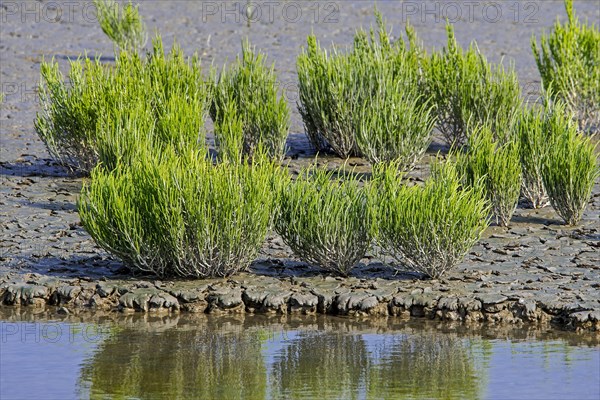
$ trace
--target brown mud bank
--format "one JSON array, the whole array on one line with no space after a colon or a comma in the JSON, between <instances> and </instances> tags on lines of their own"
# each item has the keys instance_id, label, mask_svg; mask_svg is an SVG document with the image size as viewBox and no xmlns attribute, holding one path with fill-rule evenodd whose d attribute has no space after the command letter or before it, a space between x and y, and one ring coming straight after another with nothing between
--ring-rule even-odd
<instances>
[{"instance_id":1,"label":"brown mud bank","mask_svg":"<svg viewBox=\"0 0 600 400\"><path fill-rule=\"evenodd\" d=\"M254 314L264 314L293 320L322 314L348 317L357 320L381 321L431 320L474 328L482 326L539 329L555 328L580 332L600 332L600 305L597 294L600 286L596 281L577 280L551 272L544 273L534 281L515 271L506 274L496 270L455 272L440 280L420 280L408 275L398 275L387 279L376 276L377 272L363 268L363 278L357 277L341 278L321 275L305 267L307 273L290 275L280 271L276 276L264 275L265 261L252 273L242 273L229 278L194 281L150 281L128 278L93 279L85 277L62 278L32 273L18 275L10 273L0 277L0 311L16 310L91 318L95 315L118 314L131 314L169 316L197 314L228 315L238 318Z\"/></svg>"}]
</instances>

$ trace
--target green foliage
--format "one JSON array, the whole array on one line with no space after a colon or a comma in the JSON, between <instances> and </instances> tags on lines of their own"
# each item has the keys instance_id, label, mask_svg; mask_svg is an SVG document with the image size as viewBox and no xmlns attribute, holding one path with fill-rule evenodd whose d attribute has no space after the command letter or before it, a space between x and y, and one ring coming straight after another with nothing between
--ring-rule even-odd
<instances>
[{"instance_id":1,"label":"green foliage","mask_svg":"<svg viewBox=\"0 0 600 400\"><path fill-rule=\"evenodd\" d=\"M457 43L452 26L448 23L446 27L448 39L446 48L425 58L423 63L426 77L427 91L432 97L437 109L437 125L449 146L461 145L466 142L468 128L486 124L492 128L497 139L504 143L511 139L505 135L511 131L500 129L514 122L515 113L521 104L519 82L513 66L507 69L500 65L492 66L479 51L474 41L466 52Z\"/></svg>"},{"instance_id":2,"label":"green foliage","mask_svg":"<svg viewBox=\"0 0 600 400\"><path fill-rule=\"evenodd\" d=\"M591 195L595 180L600 172L597 163L597 157L595 153L595 146L590 138L582 135L575 124L571 123L572 114L565 111L566 107L559 102L554 107L553 112L548 119L549 139L542 166L543 183L553 207L566 223L573 226L579 222Z\"/></svg>"},{"instance_id":3,"label":"green foliage","mask_svg":"<svg viewBox=\"0 0 600 400\"><path fill-rule=\"evenodd\" d=\"M520 156L518 142L512 141L502 144L495 142L491 128L484 126L473 131L469 140L469 148L467 152L457 152L457 166L463 177L464 183L469 186L475 186L483 184L488 199L492 206L492 210L498 223L503 226L508 226L518 202L522 181Z\"/></svg>"},{"instance_id":4,"label":"green foliage","mask_svg":"<svg viewBox=\"0 0 600 400\"><path fill-rule=\"evenodd\" d=\"M544 89L552 91L554 100L564 101L575 115L581 129L585 131L599 130L600 124L600 32L597 26L581 22L575 16L572 0L564 0L568 21L563 24L557 19L551 32L542 34L540 48L534 35L531 42L533 54L541 76Z\"/></svg>"},{"instance_id":5,"label":"green foliage","mask_svg":"<svg viewBox=\"0 0 600 400\"><path fill-rule=\"evenodd\" d=\"M540 107L534 107L529 109L525 109L519 112L517 124L515 126L517 136L519 140L520 154L522 173L522 193L527 200L532 204L533 208L540 208L546 205L548 201L547 194L543 184L542 172L545 154L548 147L549 134L546 119L546 111Z\"/></svg>"},{"instance_id":6,"label":"green foliage","mask_svg":"<svg viewBox=\"0 0 600 400\"><path fill-rule=\"evenodd\" d=\"M394 165L374 169L376 190L370 190L370 203L378 211L376 240L383 250L409 269L437 278L456 266L478 239L489 223L488 213L489 209L483 188L479 185L463 188L459 174L454 165L449 163L438 163L433 166L432 176L421 186L408 186L404 184Z\"/></svg>"},{"instance_id":7,"label":"green foliage","mask_svg":"<svg viewBox=\"0 0 600 400\"><path fill-rule=\"evenodd\" d=\"M273 65L268 69L265 64L266 58L264 54L255 52L248 41L244 41L242 48L242 59L238 57L235 64L228 69L224 68L214 86L214 98L210 110L211 117L217 126L222 128L230 123L228 113L234 112L238 115L243 127L243 153L252 156L260 144L273 158L282 159L285 153L285 146L290 124L290 114L288 106L283 97L278 98L278 85ZM218 144L219 151L228 152L233 151L225 148L230 142L221 140Z\"/></svg>"},{"instance_id":8,"label":"green foliage","mask_svg":"<svg viewBox=\"0 0 600 400\"><path fill-rule=\"evenodd\" d=\"M162 276L204 277L215 276L227 276L247 268L256 256L269 228L275 203L275 187L282 176L278 166L263 160L252 165L245 163L223 163L213 166L204 151L190 150L179 154L170 146L160 154L140 148L138 157L134 157L130 164L108 171L102 167L92 170L91 182L83 187L78 207L82 224L99 245L134 269Z\"/></svg>"},{"instance_id":9,"label":"green foliage","mask_svg":"<svg viewBox=\"0 0 600 400\"><path fill-rule=\"evenodd\" d=\"M275 229L282 237L285 243L303 260L342 275L347 275L350 271L364 256L371 242L370 233L370 218L365 191L359 186L357 178L350 175L343 178L334 176L334 171L328 172L321 169L310 168L303 171L296 180L281 188L278 215L275 221Z\"/></svg>"},{"instance_id":10,"label":"green foliage","mask_svg":"<svg viewBox=\"0 0 600 400\"><path fill-rule=\"evenodd\" d=\"M233 102L228 102L221 111L220 121L215 124L215 136L219 159L223 161L237 162L241 162L244 154L244 133L243 122L240 116L237 112L237 108Z\"/></svg>"},{"instance_id":11,"label":"green foliage","mask_svg":"<svg viewBox=\"0 0 600 400\"><path fill-rule=\"evenodd\" d=\"M297 59L300 101L299 110L305 125L307 136L318 151L331 150L339 156L364 155L373 163L397 159L408 168L422 155L429 143L433 120L427 98L421 95L420 52L412 27L406 27L410 48L401 39L392 45L381 15L376 11L378 27L378 40L372 28L369 34L361 30L356 33L352 50L344 55L334 48L331 54L321 48L314 35L308 37L308 47Z\"/></svg>"},{"instance_id":12,"label":"green foliage","mask_svg":"<svg viewBox=\"0 0 600 400\"><path fill-rule=\"evenodd\" d=\"M98 21L104 33L122 50L136 52L144 46L147 38L144 24L139 14L139 5L134 6L130 1L122 7L116 2L112 0L94 0L94 4L97 10L97 15Z\"/></svg>"},{"instance_id":13,"label":"green foliage","mask_svg":"<svg viewBox=\"0 0 600 400\"><path fill-rule=\"evenodd\" d=\"M165 55L161 39L157 37L153 44L153 51L142 59L135 53L119 52L114 66L103 64L97 59L93 61L85 58L70 62L70 71L67 79L60 73L58 62L42 62L41 68L40 101L43 109L38 115L35 123L36 131L55 159L75 172L88 173L100 160L110 169L122 158L127 158L143 142L151 147L159 148L167 143L176 144L184 147L189 145L204 146L203 126L206 112L210 99L210 90L203 81L200 65L197 56L188 59L183 55L183 51L175 44L169 54Z\"/></svg>"},{"instance_id":14,"label":"green foliage","mask_svg":"<svg viewBox=\"0 0 600 400\"><path fill-rule=\"evenodd\" d=\"M357 111L355 117L355 136L358 147L362 155L373 164L381 162L396 161L401 169L406 170L411 169L422 157L431 142L431 135L435 122L433 108L428 100L424 100L417 85L412 82L406 82L398 78L394 72L401 70L400 75L410 76L410 71L404 71L413 67L401 64L394 70L374 65L369 66L374 69L368 74L370 82L377 82L371 93L361 96L367 101Z\"/></svg>"}]
</instances>

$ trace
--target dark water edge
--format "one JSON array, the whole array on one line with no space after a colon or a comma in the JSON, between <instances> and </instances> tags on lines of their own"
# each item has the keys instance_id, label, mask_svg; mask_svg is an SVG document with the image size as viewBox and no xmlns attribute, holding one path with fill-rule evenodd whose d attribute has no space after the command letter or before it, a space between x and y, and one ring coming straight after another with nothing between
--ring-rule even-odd
<instances>
[{"instance_id":1,"label":"dark water edge","mask_svg":"<svg viewBox=\"0 0 600 400\"><path fill-rule=\"evenodd\" d=\"M143 314L123 315L107 314L88 319L67 315L58 320L49 314L3 308L0 314L0 399L134 398L153 399L197 398L202 399L236 398L267 399L291 398L322 399L453 399L597 399L600 395L600 338L596 335L586 335L564 332L492 327L475 329L427 322L406 322L372 319L363 321L323 316L294 317L183 315L163 316Z\"/></svg>"}]
</instances>

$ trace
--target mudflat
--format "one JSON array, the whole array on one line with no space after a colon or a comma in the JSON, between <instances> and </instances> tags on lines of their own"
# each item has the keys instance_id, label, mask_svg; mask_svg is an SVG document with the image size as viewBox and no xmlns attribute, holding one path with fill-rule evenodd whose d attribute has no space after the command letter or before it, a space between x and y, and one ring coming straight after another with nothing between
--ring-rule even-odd
<instances>
[{"instance_id":1,"label":"mudflat","mask_svg":"<svg viewBox=\"0 0 600 400\"><path fill-rule=\"evenodd\" d=\"M537 211L520 204L508 229L492 225L456 270L439 280L423 280L417 275L393 271L371 256L347 278L330 277L315 268L298 262L278 236L270 236L252 270L226 279L158 281L150 276L134 276L95 244L80 225L75 203L84 178L71 176L51 160L32 123L39 108L36 91L41 60L55 57L68 72L68 62L87 52L89 57L101 55L106 62L113 61L113 46L100 29L88 3L25 2L1 9L0 45L2 90L6 95L0 111L0 301L7 305L50 306L53 312L72 313L107 311L310 314L420 318L478 323L554 324L566 329L600 331L600 186L598 182L579 227L568 228L550 206ZM249 24L244 3L164 1L151 1L142 3L140 11L149 32L159 30L167 47L175 38L188 55L198 51L207 72L210 65L220 66L240 53L242 39L247 37L274 62L283 92L293 109L287 162L293 171L314 160L315 154L304 134L300 117L294 106L297 100L295 61L309 34L313 31L325 47L331 43L343 46L351 44L354 30L374 24L372 1L321 2L259 2ZM408 18L427 49L440 48L445 44L444 16L454 23L457 39L465 47L473 39L491 62L514 63L526 96L533 102L539 94L540 80L530 48L530 36L549 29L557 16L564 19L563 2L543 1L480 3L467 2L435 3L417 1L379 2L378 7L399 36ZM595 1L575 1L578 17L599 25L600 12ZM446 150L438 138L412 176L416 181L427 175L427 160L439 150ZM368 173L368 164L362 159L352 159L346 164ZM319 156L319 162L334 167L344 162L332 156Z\"/></svg>"}]
</instances>

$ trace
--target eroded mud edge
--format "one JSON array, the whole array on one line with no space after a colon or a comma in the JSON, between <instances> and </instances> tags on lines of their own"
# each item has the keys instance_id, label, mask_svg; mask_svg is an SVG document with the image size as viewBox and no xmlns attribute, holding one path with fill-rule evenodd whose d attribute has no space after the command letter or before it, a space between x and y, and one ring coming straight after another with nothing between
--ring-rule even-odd
<instances>
[{"instance_id":1,"label":"eroded mud edge","mask_svg":"<svg viewBox=\"0 0 600 400\"><path fill-rule=\"evenodd\" d=\"M600 332L600 310L587 308L578 303L565 302L544 294L537 295L509 294L498 292L452 294L452 282L424 281L405 282L368 279L322 277L304 278L274 278L243 273L232 278L203 282L181 281L176 282L117 280L63 279L34 274L0 278L0 303L4 306L53 309L58 314L90 312L244 314L307 315L323 314L361 318L375 318L424 319L471 324L511 325L534 325L544 329L550 326L560 329L581 332Z\"/></svg>"}]
</instances>

